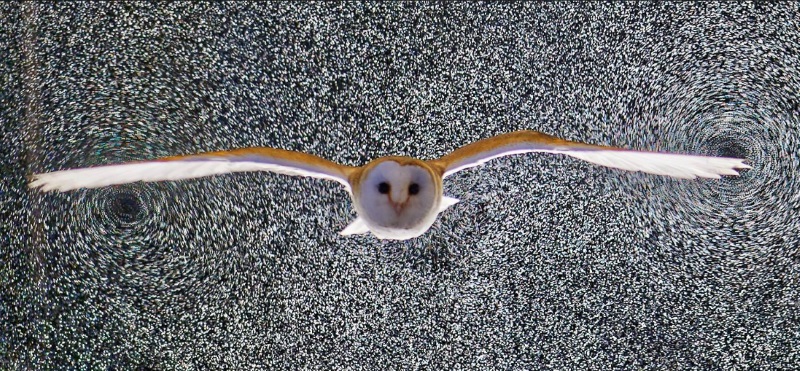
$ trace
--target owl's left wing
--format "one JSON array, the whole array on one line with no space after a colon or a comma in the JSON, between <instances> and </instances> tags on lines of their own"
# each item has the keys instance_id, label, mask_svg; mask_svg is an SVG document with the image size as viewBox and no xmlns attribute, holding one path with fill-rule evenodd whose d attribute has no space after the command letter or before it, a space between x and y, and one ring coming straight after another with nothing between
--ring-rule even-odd
<instances>
[{"instance_id":1,"label":"owl's left wing","mask_svg":"<svg viewBox=\"0 0 800 371\"><path fill-rule=\"evenodd\" d=\"M192 155L166 157L150 161L141 161L110 165L65 170L33 175L29 184L30 188L40 188L44 191L54 190L65 191L81 188L94 188L140 181L149 182L188 179L235 172L266 171L289 175L312 177L337 181L350 190L348 175L357 168L339 164L311 154L267 147L253 147L222 151L210 152Z\"/></svg>"},{"instance_id":2,"label":"owl's left wing","mask_svg":"<svg viewBox=\"0 0 800 371\"><path fill-rule=\"evenodd\" d=\"M482 164L492 159L508 155L535 152L559 153L608 167L687 179L693 179L698 177L709 178L719 178L723 175L739 175L736 169L747 169L752 168L745 164L743 159L719 157L700 156L655 152L629 150L615 147L593 145L565 140L535 131L518 131L484 139L462 147L438 159L429 161L432 166L443 171L443 178L464 169Z\"/></svg>"}]
</instances>

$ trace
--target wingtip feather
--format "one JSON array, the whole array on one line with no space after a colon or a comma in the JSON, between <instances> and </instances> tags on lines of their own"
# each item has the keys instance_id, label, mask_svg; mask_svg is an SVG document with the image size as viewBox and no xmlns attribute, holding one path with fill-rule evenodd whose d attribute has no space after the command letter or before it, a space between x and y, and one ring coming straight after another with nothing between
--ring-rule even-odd
<instances>
[{"instance_id":1,"label":"wingtip feather","mask_svg":"<svg viewBox=\"0 0 800 371\"><path fill-rule=\"evenodd\" d=\"M44 174L32 174L28 179L28 188L33 189L37 189L43 192L51 191L51 187L48 186L43 176Z\"/></svg>"},{"instance_id":2,"label":"wingtip feather","mask_svg":"<svg viewBox=\"0 0 800 371\"><path fill-rule=\"evenodd\" d=\"M66 191L74 189L67 184L57 181L52 175L52 173L47 173L43 174L35 174L31 176L28 185L30 189L38 190L42 192L57 191Z\"/></svg>"}]
</instances>

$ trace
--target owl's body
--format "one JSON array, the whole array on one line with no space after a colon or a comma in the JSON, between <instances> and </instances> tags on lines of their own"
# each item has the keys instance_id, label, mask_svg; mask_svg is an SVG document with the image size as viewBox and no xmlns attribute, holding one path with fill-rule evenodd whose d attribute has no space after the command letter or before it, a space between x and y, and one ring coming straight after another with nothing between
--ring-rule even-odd
<instances>
[{"instance_id":1,"label":"owl's body","mask_svg":"<svg viewBox=\"0 0 800 371\"><path fill-rule=\"evenodd\" d=\"M359 217L341 233L345 235L372 232L377 238L402 240L416 237L426 232L435 221L439 213L459 201L443 195L442 179L441 172L424 161L409 157L392 156L375 159L349 176L352 187L351 198Z\"/></svg>"},{"instance_id":2,"label":"owl's body","mask_svg":"<svg viewBox=\"0 0 800 371\"><path fill-rule=\"evenodd\" d=\"M460 148L441 158L426 161L409 157L394 156L378 158L361 167L341 165L317 156L300 152L265 147L236 149L183 156L174 156L148 161L58 171L33 175L30 187L63 191L81 188L92 188L141 181L177 180L244 171L265 171L333 180L342 184L350 194L358 217L340 233L346 235L371 232L380 239L404 240L420 236L431 227L439 213L458 202L455 198L443 196L443 178L461 170L478 165L497 157L530 152L559 153L609 167L689 179L698 177L719 178L723 175L738 175L737 169L751 168L740 159L638 151L573 142L532 131L518 131L481 140Z\"/></svg>"}]
</instances>

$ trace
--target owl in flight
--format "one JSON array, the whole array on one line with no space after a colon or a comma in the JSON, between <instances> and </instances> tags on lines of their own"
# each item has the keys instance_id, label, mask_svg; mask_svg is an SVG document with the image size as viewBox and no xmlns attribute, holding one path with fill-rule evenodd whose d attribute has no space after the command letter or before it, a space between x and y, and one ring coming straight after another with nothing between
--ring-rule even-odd
<instances>
[{"instance_id":1,"label":"owl in flight","mask_svg":"<svg viewBox=\"0 0 800 371\"><path fill-rule=\"evenodd\" d=\"M146 182L187 179L236 172L263 171L333 180L342 184L348 191L358 215L340 234L347 235L371 232L379 239L405 240L419 236L427 231L441 212L460 200L443 195L443 179L461 170L479 165L497 157L530 152L560 153L596 164L609 167L686 179L702 178L719 178L723 175L740 175L735 169L749 169L742 159L638 151L569 141L538 132L525 130L490 137L464 146L438 159L428 160L397 156L381 157L359 167L342 165L311 154L274 148L256 147L161 158L156 160L65 170L33 175L29 187L45 190L66 191L81 188L93 188L142 181Z\"/></svg>"}]
</instances>

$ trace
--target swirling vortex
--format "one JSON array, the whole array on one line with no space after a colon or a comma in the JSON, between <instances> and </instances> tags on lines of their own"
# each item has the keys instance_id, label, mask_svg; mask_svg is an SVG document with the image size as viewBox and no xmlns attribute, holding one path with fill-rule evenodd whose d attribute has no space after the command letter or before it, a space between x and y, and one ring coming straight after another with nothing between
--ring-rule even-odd
<instances>
[{"instance_id":1,"label":"swirling vortex","mask_svg":"<svg viewBox=\"0 0 800 371\"><path fill-rule=\"evenodd\" d=\"M179 186L171 182L157 183L138 183L77 191L67 204L70 209L63 213L64 219L55 224L61 224L57 242L53 245L58 251L58 265L63 274L82 286L89 286L94 291L114 296L124 293L149 306L162 306L166 308L175 305L169 300L203 296L213 284L205 281L206 269L198 259L198 253L186 249L189 244L181 240L181 234L175 231L175 225L191 222L186 220L176 223L176 219L184 214L177 209L181 202L189 204Z\"/></svg>"},{"instance_id":2,"label":"swirling vortex","mask_svg":"<svg viewBox=\"0 0 800 371\"><path fill-rule=\"evenodd\" d=\"M764 269L771 264L789 264L798 257L796 246L800 246L800 185L797 178L800 173L800 115L795 97L788 93L793 90L769 86L775 81L763 76L749 74L753 78L740 80L718 79L719 73L690 71L684 74L670 76L665 83L669 88L660 98L634 106L635 113L648 124L637 132L629 131L624 140L644 148L652 148L654 136L662 151L744 158L753 169L742 170L739 176L686 181L644 176L635 178L648 202L639 219L651 236L647 238L675 249L673 259L702 275L708 274L709 267L722 277L746 276L749 270Z\"/></svg>"}]
</instances>

